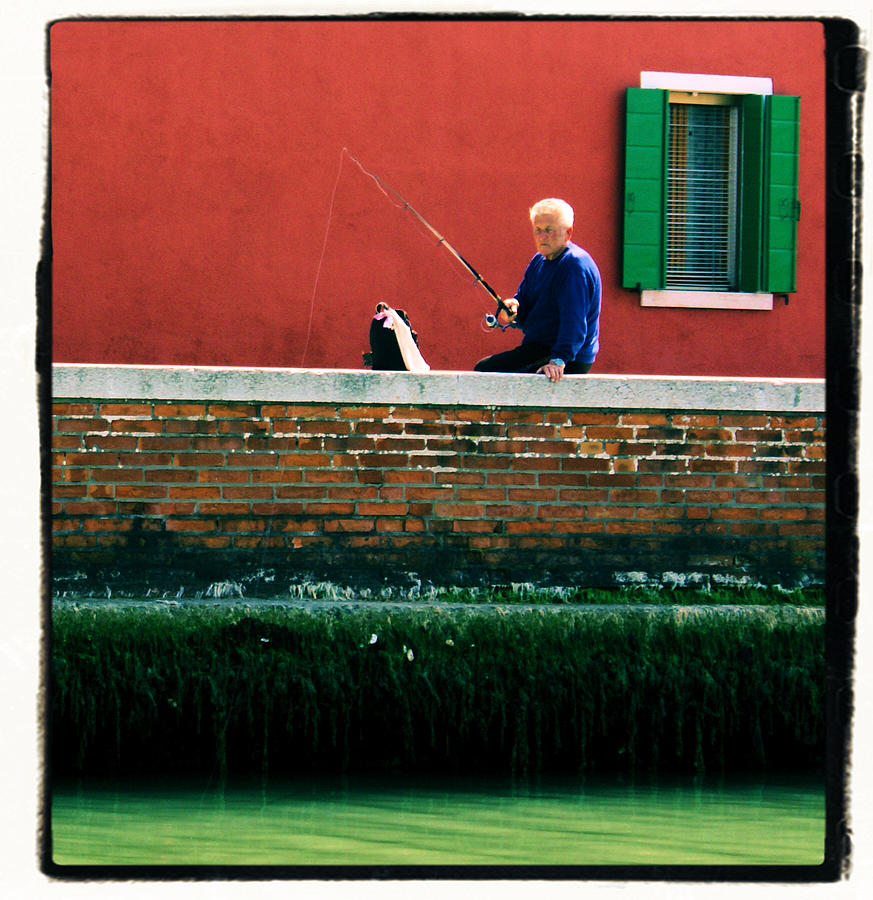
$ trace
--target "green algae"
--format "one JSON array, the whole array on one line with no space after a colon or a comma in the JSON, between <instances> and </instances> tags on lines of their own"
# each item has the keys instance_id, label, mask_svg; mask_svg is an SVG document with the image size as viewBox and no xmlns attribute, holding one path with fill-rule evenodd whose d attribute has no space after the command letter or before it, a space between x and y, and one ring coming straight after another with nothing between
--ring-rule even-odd
<instances>
[{"instance_id":1,"label":"green algae","mask_svg":"<svg viewBox=\"0 0 873 900\"><path fill-rule=\"evenodd\" d=\"M824 751L824 610L778 605L722 609L700 606L616 607L425 604L394 607L329 603L312 607L227 605L99 607L56 605L51 618L50 758L54 771L80 773L191 771L216 773L395 772L502 773L648 771L702 772L820 766Z\"/></svg>"}]
</instances>

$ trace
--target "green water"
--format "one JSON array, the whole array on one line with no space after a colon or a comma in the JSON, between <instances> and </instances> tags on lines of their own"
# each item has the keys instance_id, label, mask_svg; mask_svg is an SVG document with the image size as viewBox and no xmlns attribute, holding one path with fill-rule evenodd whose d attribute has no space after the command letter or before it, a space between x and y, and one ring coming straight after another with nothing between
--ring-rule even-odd
<instances>
[{"instance_id":1,"label":"green water","mask_svg":"<svg viewBox=\"0 0 873 900\"><path fill-rule=\"evenodd\" d=\"M743 865L816 866L824 861L825 791L821 780L788 778L707 783L689 778L643 784L615 780L545 779L525 782L336 778L197 786L190 783L69 783L55 786L51 814L53 861L58 865L253 865L257 866L554 865Z\"/></svg>"}]
</instances>

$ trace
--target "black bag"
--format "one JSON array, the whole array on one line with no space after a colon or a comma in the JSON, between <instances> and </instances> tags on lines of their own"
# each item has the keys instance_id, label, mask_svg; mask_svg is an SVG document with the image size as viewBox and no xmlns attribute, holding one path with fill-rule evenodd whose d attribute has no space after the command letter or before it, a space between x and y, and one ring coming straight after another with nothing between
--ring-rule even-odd
<instances>
[{"instance_id":1,"label":"black bag","mask_svg":"<svg viewBox=\"0 0 873 900\"><path fill-rule=\"evenodd\" d=\"M403 359L394 329L384 327L388 305L380 301L376 307L376 314L371 321L369 332L369 342L371 350L363 354L364 365L378 371L407 371L407 367ZM394 310L410 328L413 339L418 347L418 334L412 329L407 313L401 309Z\"/></svg>"}]
</instances>

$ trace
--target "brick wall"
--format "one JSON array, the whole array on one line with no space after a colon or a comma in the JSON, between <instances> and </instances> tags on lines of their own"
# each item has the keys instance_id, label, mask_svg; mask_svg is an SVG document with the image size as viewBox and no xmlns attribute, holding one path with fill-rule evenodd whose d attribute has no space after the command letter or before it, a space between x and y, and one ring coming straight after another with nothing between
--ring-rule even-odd
<instances>
[{"instance_id":1,"label":"brick wall","mask_svg":"<svg viewBox=\"0 0 873 900\"><path fill-rule=\"evenodd\" d=\"M57 587L79 583L140 583L169 588L203 582L249 580L253 592L282 589L288 582L307 577L345 582L419 577L437 582L532 581L596 586L641 581L750 581L794 585L824 580L825 441L822 385L818 382L765 382L688 379L566 378L559 386L528 376L243 370L189 370L124 367L55 367L52 446L53 572Z\"/></svg>"}]
</instances>

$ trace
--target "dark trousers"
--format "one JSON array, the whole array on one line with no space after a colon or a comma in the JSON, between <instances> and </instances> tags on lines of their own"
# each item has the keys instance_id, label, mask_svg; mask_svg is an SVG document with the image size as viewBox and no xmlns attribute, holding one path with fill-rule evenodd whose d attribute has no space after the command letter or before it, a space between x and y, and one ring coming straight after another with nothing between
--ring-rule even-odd
<instances>
[{"instance_id":1,"label":"dark trousers","mask_svg":"<svg viewBox=\"0 0 873 900\"><path fill-rule=\"evenodd\" d=\"M474 371L481 372L526 373L534 373L549 361L549 348L545 345L533 342L520 345L513 349L495 354L478 361L474 367ZM584 374L590 371L592 363L568 362L565 367L564 374Z\"/></svg>"}]
</instances>

